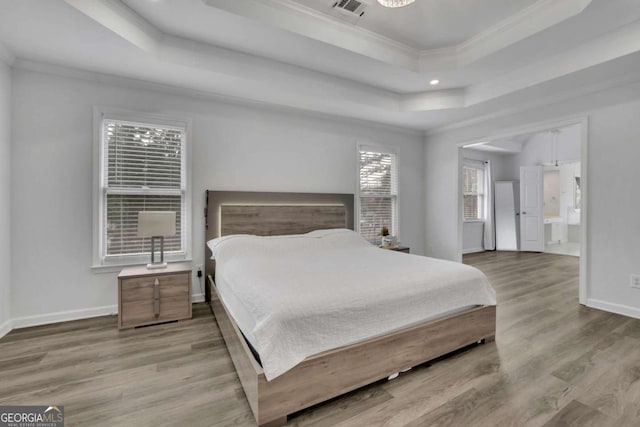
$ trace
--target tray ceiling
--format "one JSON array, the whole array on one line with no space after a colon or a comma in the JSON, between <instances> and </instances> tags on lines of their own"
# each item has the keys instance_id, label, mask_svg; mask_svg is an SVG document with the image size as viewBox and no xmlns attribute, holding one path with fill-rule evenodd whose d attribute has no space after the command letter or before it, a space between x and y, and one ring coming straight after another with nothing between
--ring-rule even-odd
<instances>
[{"instance_id":1,"label":"tray ceiling","mask_svg":"<svg viewBox=\"0 0 640 427\"><path fill-rule=\"evenodd\" d=\"M625 0L418 0L406 9L392 10L373 5L367 10L369 20L352 25L320 11L329 4L324 0L68 0L64 1L24 0L17 2L0 2L0 56L16 59L17 66L32 67L33 61L159 83L214 96L223 96L298 110L323 113L424 130L459 123L475 122L556 102L562 102L640 81L640 2ZM441 83L435 87L428 83L437 78Z\"/></svg>"}]
</instances>

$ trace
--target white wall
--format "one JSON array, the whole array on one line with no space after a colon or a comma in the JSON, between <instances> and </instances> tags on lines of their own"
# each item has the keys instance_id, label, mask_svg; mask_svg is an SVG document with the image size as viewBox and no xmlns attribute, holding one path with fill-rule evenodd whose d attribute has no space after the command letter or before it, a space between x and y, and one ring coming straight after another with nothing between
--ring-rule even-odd
<instances>
[{"instance_id":1,"label":"white wall","mask_svg":"<svg viewBox=\"0 0 640 427\"><path fill-rule=\"evenodd\" d=\"M588 233L591 257L588 269L591 281L590 298L597 302L600 301L634 308L640 315L640 290L630 289L630 273L640 273L640 222L637 215L640 210L640 197L638 197L637 185L640 181L640 119L640 101L604 109L593 114L590 123L589 165L586 178L588 182L588 209L589 214Z\"/></svg>"},{"instance_id":2,"label":"white wall","mask_svg":"<svg viewBox=\"0 0 640 427\"><path fill-rule=\"evenodd\" d=\"M581 157L581 125L573 125L562 128L560 132L557 136L557 154L554 154L553 144L554 136L549 132L543 132L537 133L532 136L524 143L522 152L513 155L507 156L508 164L504 166L506 180L519 180L520 166L531 166L554 162L557 158L558 162L580 161Z\"/></svg>"},{"instance_id":3,"label":"white wall","mask_svg":"<svg viewBox=\"0 0 640 427\"><path fill-rule=\"evenodd\" d=\"M589 261L587 272L589 283L587 295L589 305L633 316L640 317L640 291L629 288L630 273L640 273L640 221L636 218L640 208L640 199L635 188L640 180L640 169L638 165L640 154L640 100L629 103L599 107L583 112L589 115L589 161L586 178L588 182L588 206L584 207L588 210ZM573 101L562 104L550 105L541 110L529 111L476 125L431 135L427 139L425 150L426 204L429 209L426 218L426 247L428 255L446 259L459 260L458 247L460 237L458 233L457 172L457 144L463 142L501 133L536 122L557 120L580 111ZM617 94L598 96L598 102L615 102ZM589 106L582 100L579 105Z\"/></svg>"},{"instance_id":4,"label":"white wall","mask_svg":"<svg viewBox=\"0 0 640 427\"><path fill-rule=\"evenodd\" d=\"M11 151L10 147L11 133L10 129L11 105L11 68L0 60L0 337L10 327L8 323L10 316L11 261L11 248L10 244L11 232L10 214L11 210Z\"/></svg>"},{"instance_id":5,"label":"white wall","mask_svg":"<svg viewBox=\"0 0 640 427\"><path fill-rule=\"evenodd\" d=\"M433 257L457 261L461 261L461 256L458 252L458 248L462 246L462 235L458 234L458 224L459 218L458 209L459 187L458 174L459 170L457 142L463 142L468 139L450 140L445 137L427 137L425 148L425 213L425 255Z\"/></svg>"},{"instance_id":6,"label":"white wall","mask_svg":"<svg viewBox=\"0 0 640 427\"><path fill-rule=\"evenodd\" d=\"M463 221L463 254L479 252L484 252L484 222L478 221Z\"/></svg>"},{"instance_id":7,"label":"white wall","mask_svg":"<svg viewBox=\"0 0 640 427\"><path fill-rule=\"evenodd\" d=\"M12 312L14 317L47 316L15 320L18 325L111 311L116 303L116 273L100 274L92 272L92 155L93 151L92 106L97 105L192 118L193 236L194 266L204 263L203 223L204 193L205 189L234 190L320 192L355 192L357 181L356 147L358 142L370 142L395 146L398 153L400 196L400 240L411 247L413 253L422 254L424 233L423 140L421 135L360 122L348 122L255 108L181 95L171 91L141 89L131 82L126 82L126 87L90 79L75 79L17 69L14 73L13 121L14 141L12 156L14 189L12 259L13 275ZM194 276L194 294L201 294L197 280ZM75 311L57 316L48 314Z\"/></svg>"}]
</instances>

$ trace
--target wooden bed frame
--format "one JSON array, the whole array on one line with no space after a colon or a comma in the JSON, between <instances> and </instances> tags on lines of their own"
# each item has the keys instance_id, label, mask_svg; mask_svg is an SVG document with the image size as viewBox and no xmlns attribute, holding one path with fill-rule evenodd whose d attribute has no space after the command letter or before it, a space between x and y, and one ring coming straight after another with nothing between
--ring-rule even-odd
<instances>
[{"instance_id":1,"label":"wooden bed frame","mask_svg":"<svg viewBox=\"0 0 640 427\"><path fill-rule=\"evenodd\" d=\"M258 426L280 426L286 423L287 415L371 383L477 342L494 340L495 334L496 306L480 306L398 331L312 356L271 381L267 381L261 367L227 308L219 297L215 283L215 265L210 259L211 254L208 247L205 251L207 284L205 297L210 303ZM296 234L318 229L337 228L353 228L354 211L353 195L343 194L227 192L207 191L206 232L205 242L221 235L249 233L259 235Z\"/></svg>"}]
</instances>

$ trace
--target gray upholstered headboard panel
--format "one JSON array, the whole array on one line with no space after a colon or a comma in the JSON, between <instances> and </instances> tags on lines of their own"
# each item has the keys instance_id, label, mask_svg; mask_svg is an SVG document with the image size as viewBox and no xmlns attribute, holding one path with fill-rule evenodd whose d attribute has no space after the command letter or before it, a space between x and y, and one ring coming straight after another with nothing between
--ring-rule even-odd
<instances>
[{"instance_id":1,"label":"gray upholstered headboard panel","mask_svg":"<svg viewBox=\"0 0 640 427\"><path fill-rule=\"evenodd\" d=\"M214 276L215 263L211 259L211 253L206 242L217 237L233 234L277 235L300 234L319 229L342 228L354 229L354 194L312 193L243 192L239 191L214 191L208 190L206 194L205 251L205 282L208 275ZM206 285L206 300L210 301L210 288Z\"/></svg>"}]
</instances>

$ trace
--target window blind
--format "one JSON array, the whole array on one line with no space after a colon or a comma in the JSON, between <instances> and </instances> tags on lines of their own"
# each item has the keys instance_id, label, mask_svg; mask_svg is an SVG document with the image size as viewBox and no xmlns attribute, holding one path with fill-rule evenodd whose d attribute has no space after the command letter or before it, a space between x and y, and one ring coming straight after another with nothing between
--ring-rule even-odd
<instances>
[{"instance_id":1,"label":"window blind","mask_svg":"<svg viewBox=\"0 0 640 427\"><path fill-rule=\"evenodd\" d=\"M465 220L477 220L483 218L483 214L484 180L484 169L475 167L465 166L463 168L463 212Z\"/></svg>"},{"instance_id":2,"label":"window blind","mask_svg":"<svg viewBox=\"0 0 640 427\"><path fill-rule=\"evenodd\" d=\"M176 211L176 236L165 237L165 253L184 252L184 203L186 187L184 153L184 139L185 129L111 120L104 120L103 125L104 132L103 159L103 257L138 255L150 252L150 238L141 238L137 236L138 211Z\"/></svg>"},{"instance_id":3,"label":"window blind","mask_svg":"<svg viewBox=\"0 0 640 427\"><path fill-rule=\"evenodd\" d=\"M397 167L395 154L380 152L361 148L359 155L359 180L360 210L360 232L363 237L370 241L376 240L382 228L386 226L392 235L397 234Z\"/></svg>"}]
</instances>

